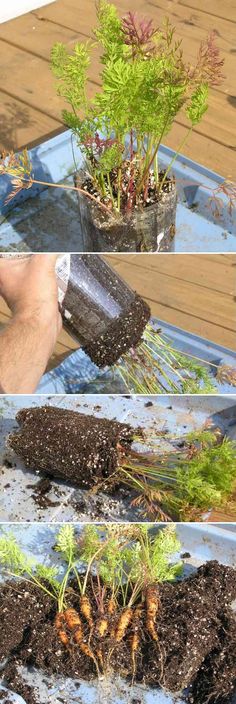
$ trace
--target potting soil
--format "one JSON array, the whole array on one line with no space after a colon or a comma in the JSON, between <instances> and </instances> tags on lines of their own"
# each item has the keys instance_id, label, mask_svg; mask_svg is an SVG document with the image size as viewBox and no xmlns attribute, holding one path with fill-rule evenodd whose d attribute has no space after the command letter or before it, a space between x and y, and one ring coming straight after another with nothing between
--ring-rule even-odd
<instances>
[{"instance_id":1,"label":"potting soil","mask_svg":"<svg viewBox=\"0 0 236 704\"><path fill-rule=\"evenodd\" d=\"M150 309L147 303L136 293L134 300L127 311L123 315L116 319L110 324L105 332L83 347L84 350L98 367L110 366L117 362L123 354L132 348L137 346L141 341L142 335L151 315Z\"/></svg>"},{"instance_id":2,"label":"potting soil","mask_svg":"<svg viewBox=\"0 0 236 704\"><path fill-rule=\"evenodd\" d=\"M95 654L101 648L105 674L109 659L109 669L126 678L128 684L133 676L136 681L145 683L147 687L163 688L175 696L178 692L190 704L230 704L236 688L236 619L230 605L236 597L236 570L221 565L216 561L209 561L188 578L173 584L155 585L160 599L160 606L156 621L157 641L152 640L146 628L146 615L144 603L138 624L139 644L136 656L135 677L132 663L130 643L133 630L132 621L122 641L118 643L114 637L114 624L118 622L121 611L121 605L110 620L107 634L102 638L96 634L96 628L91 629L81 613L85 640ZM56 602L39 589L22 579L15 582L8 582L1 586L0 597L1 618L0 625L0 661L8 658L3 677L10 688L23 696L27 704L37 704L37 697L19 675L18 667L22 665L33 666L48 674L87 680L95 679L97 675L93 660L82 652L71 636L69 646L64 646L60 640L55 626ZM72 582L68 595L69 605L79 610L79 596L76 584ZM99 616L93 593L95 583L94 578L89 590L94 622L96 626Z\"/></svg>"},{"instance_id":3,"label":"potting soil","mask_svg":"<svg viewBox=\"0 0 236 704\"><path fill-rule=\"evenodd\" d=\"M16 419L20 428L9 436L8 444L24 462L25 466L34 469L45 471L47 475L66 479L82 488L89 488L112 474L117 470L122 454L122 447L124 452L130 447L135 431L127 424L83 414L74 411L51 406L46 406L19 410Z\"/></svg>"}]
</instances>

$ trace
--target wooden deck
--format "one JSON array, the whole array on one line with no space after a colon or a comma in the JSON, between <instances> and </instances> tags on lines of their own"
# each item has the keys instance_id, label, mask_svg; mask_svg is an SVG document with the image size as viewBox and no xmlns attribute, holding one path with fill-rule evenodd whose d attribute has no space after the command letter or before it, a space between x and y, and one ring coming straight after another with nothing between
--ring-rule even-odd
<instances>
[{"instance_id":1,"label":"wooden deck","mask_svg":"<svg viewBox=\"0 0 236 704\"><path fill-rule=\"evenodd\" d=\"M153 315L167 322L234 350L236 349L236 307L235 284L236 255L191 255L159 254L155 255L143 254L109 254L104 257L134 289L148 301ZM53 355L49 363L48 369L58 365L70 351L77 348L75 341L63 330L60 335ZM0 325L5 324L9 318L9 311L4 301L0 297Z\"/></svg>"},{"instance_id":2,"label":"wooden deck","mask_svg":"<svg viewBox=\"0 0 236 704\"><path fill-rule=\"evenodd\" d=\"M0 148L10 149L14 150L46 139L64 128L61 117L62 101L56 94L55 82L50 70L50 53L52 45L57 41L65 42L71 49L76 41L86 41L95 23L95 0L57 0L57 2L0 25L0 60L1 64L0 87ZM235 88L236 57L233 43L235 39L236 7L232 0L208 0L206 4L199 0L119 0L113 0L122 14L130 9L138 11L146 16L152 16L158 25L163 16L169 16L176 28L177 38L182 37L185 54L189 60L194 60L201 40L205 38L208 31L214 29L217 35L217 40L225 61L224 73L226 77L224 83L212 91L210 99L210 107L202 122L195 130L190 141L183 149L186 155L227 177L234 178L235 150L235 109L236 105ZM184 135L185 125L183 117L178 117L170 136L165 140L171 148L177 148ZM99 61L96 55L90 70L90 89L92 94L99 83Z\"/></svg>"}]
</instances>

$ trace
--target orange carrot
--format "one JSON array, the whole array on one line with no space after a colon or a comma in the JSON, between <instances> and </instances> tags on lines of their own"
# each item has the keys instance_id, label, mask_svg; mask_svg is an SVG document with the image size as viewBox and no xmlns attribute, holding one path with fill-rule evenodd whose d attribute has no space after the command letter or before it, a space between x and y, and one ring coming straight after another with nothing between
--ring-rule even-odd
<instances>
[{"instance_id":1,"label":"orange carrot","mask_svg":"<svg viewBox=\"0 0 236 704\"><path fill-rule=\"evenodd\" d=\"M59 628L64 625L65 621L65 617L63 612L58 612L56 615L55 620L54 622L57 629L61 629Z\"/></svg>"},{"instance_id":2,"label":"orange carrot","mask_svg":"<svg viewBox=\"0 0 236 704\"><path fill-rule=\"evenodd\" d=\"M132 665L133 677L136 671L136 655L139 647L140 639L140 619L142 612L142 606L137 606L134 612L133 619L133 631L130 638L131 655Z\"/></svg>"},{"instance_id":3,"label":"orange carrot","mask_svg":"<svg viewBox=\"0 0 236 704\"><path fill-rule=\"evenodd\" d=\"M96 630L98 634L100 637L104 637L106 635L108 628L108 618L104 616L103 616L99 618L99 619L96 626Z\"/></svg>"},{"instance_id":4,"label":"orange carrot","mask_svg":"<svg viewBox=\"0 0 236 704\"><path fill-rule=\"evenodd\" d=\"M67 634L65 630L64 631L65 620L65 616L64 612L59 612L58 614L57 612L55 619L55 623L54 621L57 631L58 629L58 636L63 645L67 646L69 643L69 639Z\"/></svg>"},{"instance_id":5,"label":"orange carrot","mask_svg":"<svg viewBox=\"0 0 236 704\"><path fill-rule=\"evenodd\" d=\"M70 630L79 629L80 629L82 633L82 625L80 616L78 612L73 608L69 608L64 612L65 620Z\"/></svg>"},{"instance_id":6,"label":"orange carrot","mask_svg":"<svg viewBox=\"0 0 236 704\"><path fill-rule=\"evenodd\" d=\"M131 637L130 641L131 651L132 671L134 676L136 670L136 656L139 646L140 640L140 636L138 632L134 632L131 636Z\"/></svg>"},{"instance_id":7,"label":"orange carrot","mask_svg":"<svg viewBox=\"0 0 236 704\"><path fill-rule=\"evenodd\" d=\"M114 597L112 596L111 596L108 602L108 605L107 610L109 615L113 615L115 613L116 609L116 602Z\"/></svg>"},{"instance_id":8,"label":"orange carrot","mask_svg":"<svg viewBox=\"0 0 236 704\"><path fill-rule=\"evenodd\" d=\"M120 642L123 638L130 623L133 615L133 612L131 607L126 607L121 614L116 628L115 635L115 641Z\"/></svg>"},{"instance_id":9,"label":"orange carrot","mask_svg":"<svg viewBox=\"0 0 236 704\"><path fill-rule=\"evenodd\" d=\"M66 646L69 644L69 639L66 632L64 630L60 629L58 632L58 636L62 643Z\"/></svg>"},{"instance_id":10,"label":"orange carrot","mask_svg":"<svg viewBox=\"0 0 236 704\"><path fill-rule=\"evenodd\" d=\"M157 615L159 610L160 601L156 585L149 585L146 590L146 607L147 611L146 620L146 625L147 629L151 636L154 641L158 640L155 624Z\"/></svg>"},{"instance_id":11,"label":"orange carrot","mask_svg":"<svg viewBox=\"0 0 236 704\"><path fill-rule=\"evenodd\" d=\"M83 615L89 624L89 625L92 629L93 624L92 611L92 609L91 604L89 599L86 595L82 595L80 598L80 607L82 615Z\"/></svg>"},{"instance_id":12,"label":"orange carrot","mask_svg":"<svg viewBox=\"0 0 236 704\"><path fill-rule=\"evenodd\" d=\"M83 637L81 634L81 630L77 629L74 634L74 638L75 642L79 645L80 650L88 657L92 659L95 664L97 671L99 671L97 661L91 649L87 643L83 641Z\"/></svg>"}]
</instances>

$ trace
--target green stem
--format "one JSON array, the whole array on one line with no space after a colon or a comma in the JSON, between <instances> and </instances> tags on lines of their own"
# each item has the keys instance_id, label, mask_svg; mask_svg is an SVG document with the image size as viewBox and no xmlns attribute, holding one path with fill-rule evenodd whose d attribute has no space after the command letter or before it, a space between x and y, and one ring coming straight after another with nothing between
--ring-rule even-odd
<instances>
[{"instance_id":1,"label":"green stem","mask_svg":"<svg viewBox=\"0 0 236 704\"><path fill-rule=\"evenodd\" d=\"M59 612L63 611L65 598L65 592L69 576L71 569L71 565L70 565L67 570L62 581L61 586L61 587L58 599L58 606Z\"/></svg>"},{"instance_id":2,"label":"green stem","mask_svg":"<svg viewBox=\"0 0 236 704\"><path fill-rule=\"evenodd\" d=\"M188 129L187 133L181 142L178 148L170 162L161 181L159 185L159 190L161 193L161 191L169 173L172 167L181 151L187 140L193 129L193 125Z\"/></svg>"},{"instance_id":3,"label":"green stem","mask_svg":"<svg viewBox=\"0 0 236 704\"><path fill-rule=\"evenodd\" d=\"M107 181L109 189L109 191L113 206L114 210L116 209L116 205L113 194L112 187L110 179L110 177L109 173L105 174L107 175Z\"/></svg>"},{"instance_id":4,"label":"green stem","mask_svg":"<svg viewBox=\"0 0 236 704\"><path fill-rule=\"evenodd\" d=\"M82 595L84 595L86 591L89 574L93 563L101 552L103 551L106 544L106 541L104 541L104 542L94 554L91 558L88 563L87 568L85 575L84 581L82 589Z\"/></svg>"}]
</instances>

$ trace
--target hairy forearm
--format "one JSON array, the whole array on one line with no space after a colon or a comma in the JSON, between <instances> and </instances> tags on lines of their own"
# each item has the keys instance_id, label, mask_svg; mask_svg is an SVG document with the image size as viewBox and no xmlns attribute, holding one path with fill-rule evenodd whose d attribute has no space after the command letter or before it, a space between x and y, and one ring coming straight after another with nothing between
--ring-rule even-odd
<instances>
[{"instance_id":1,"label":"hairy forearm","mask_svg":"<svg viewBox=\"0 0 236 704\"><path fill-rule=\"evenodd\" d=\"M19 314L15 315L8 325L0 334L0 393L33 393L35 390L44 372L49 358L53 351L52 342L52 337L50 327L53 322L49 319L43 319L41 315L36 312L29 315L23 315Z\"/></svg>"}]
</instances>

